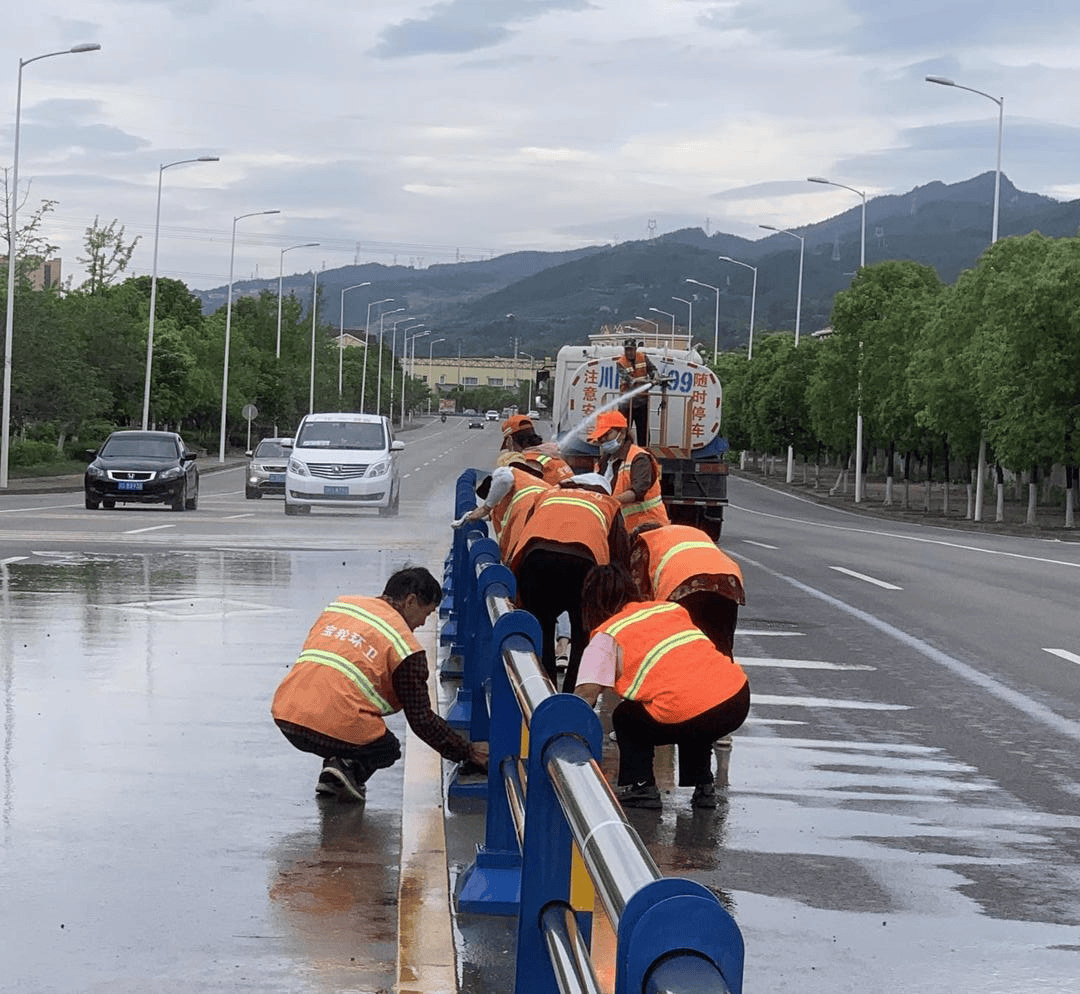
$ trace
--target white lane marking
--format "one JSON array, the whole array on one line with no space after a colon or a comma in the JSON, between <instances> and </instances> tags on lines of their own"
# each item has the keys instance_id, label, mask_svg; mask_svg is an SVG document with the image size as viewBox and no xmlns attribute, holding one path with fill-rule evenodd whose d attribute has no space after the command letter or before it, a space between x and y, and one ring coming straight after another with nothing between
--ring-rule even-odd
<instances>
[{"instance_id":1,"label":"white lane marking","mask_svg":"<svg viewBox=\"0 0 1080 994\"><path fill-rule=\"evenodd\" d=\"M850 671L876 671L876 667L867 665L834 663L821 660L793 659L764 657L748 657L738 656L735 661L744 667L750 666L755 667L799 669L837 670Z\"/></svg>"},{"instance_id":2,"label":"white lane marking","mask_svg":"<svg viewBox=\"0 0 1080 994\"><path fill-rule=\"evenodd\" d=\"M795 631L780 631L745 629L740 627L736 629L736 634L742 636L749 636L760 637L764 636L777 637L802 637L806 633Z\"/></svg>"},{"instance_id":3,"label":"white lane marking","mask_svg":"<svg viewBox=\"0 0 1080 994\"><path fill-rule=\"evenodd\" d=\"M9 564L28 559L30 557L22 556L14 556L0 560L0 566L4 566Z\"/></svg>"},{"instance_id":4,"label":"white lane marking","mask_svg":"<svg viewBox=\"0 0 1080 994\"><path fill-rule=\"evenodd\" d=\"M165 525L153 526L145 528L125 531L123 534L130 534L130 535L165 529L175 527L173 524L166 524Z\"/></svg>"},{"instance_id":5,"label":"white lane marking","mask_svg":"<svg viewBox=\"0 0 1080 994\"><path fill-rule=\"evenodd\" d=\"M752 694L752 706L765 705L802 706L817 709L828 708L858 710L878 710L893 711L910 709L909 705L894 704L801 696L794 696L759 694Z\"/></svg>"},{"instance_id":6,"label":"white lane marking","mask_svg":"<svg viewBox=\"0 0 1080 994\"><path fill-rule=\"evenodd\" d=\"M793 522L819 528L899 539L912 542L953 548L966 551L1080 569L1080 561L1072 562L1000 550L989 549L941 539L936 539L875 529L806 521L761 511L757 509L731 503L729 508L743 512L788 523ZM783 494L794 500L833 511L838 514L854 516L853 512L818 504L797 495ZM765 486L754 481L743 481L755 486ZM784 493L781 491L770 491L774 493Z\"/></svg>"},{"instance_id":7,"label":"white lane marking","mask_svg":"<svg viewBox=\"0 0 1080 994\"><path fill-rule=\"evenodd\" d=\"M743 540L745 545L747 544L770 550L778 550L778 546L771 545L764 543L751 540Z\"/></svg>"},{"instance_id":8,"label":"white lane marking","mask_svg":"<svg viewBox=\"0 0 1080 994\"><path fill-rule=\"evenodd\" d=\"M225 516L224 520L233 520L243 518L254 517L254 512L247 512L245 513L240 513L232 515Z\"/></svg>"},{"instance_id":9,"label":"white lane marking","mask_svg":"<svg viewBox=\"0 0 1080 994\"><path fill-rule=\"evenodd\" d=\"M926 642L854 606L758 562L750 562L753 566L813 597L860 620L951 672L1016 708L1034 720L1039 721L1073 740L1080 741L1080 723L1063 717L1046 706L992 678L974 667L943 652Z\"/></svg>"},{"instance_id":10,"label":"white lane marking","mask_svg":"<svg viewBox=\"0 0 1080 994\"><path fill-rule=\"evenodd\" d=\"M853 577L886 589L897 590L903 589L898 586L840 566L830 566L829 568Z\"/></svg>"},{"instance_id":11,"label":"white lane marking","mask_svg":"<svg viewBox=\"0 0 1080 994\"><path fill-rule=\"evenodd\" d=\"M1044 647L1042 650L1059 657L1067 661L1080 664L1080 655L1062 649L1050 648Z\"/></svg>"}]
</instances>

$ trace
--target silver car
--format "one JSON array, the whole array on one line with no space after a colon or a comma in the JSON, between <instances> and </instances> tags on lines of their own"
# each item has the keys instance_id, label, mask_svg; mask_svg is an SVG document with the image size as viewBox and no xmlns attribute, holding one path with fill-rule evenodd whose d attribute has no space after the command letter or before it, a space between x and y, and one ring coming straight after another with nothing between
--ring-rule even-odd
<instances>
[{"instance_id":1,"label":"silver car","mask_svg":"<svg viewBox=\"0 0 1080 994\"><path fill-rule=\"evenodd\" d=\"M293 439L289 438L263 438L253 451L247 451L248 463L245 484L245 498L250 499L259 499L265 494L284 496L286 469Z\"/></svg>"}]
</instances>

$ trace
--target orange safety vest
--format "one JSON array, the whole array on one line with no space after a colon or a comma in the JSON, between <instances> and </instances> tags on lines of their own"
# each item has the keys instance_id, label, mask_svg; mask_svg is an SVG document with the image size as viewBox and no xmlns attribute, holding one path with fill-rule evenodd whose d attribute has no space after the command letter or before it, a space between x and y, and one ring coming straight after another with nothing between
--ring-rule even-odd
<instances>
[{"instance_id":1,"label":"orange safety vest","mask_svg":"<svg viewBox=\"0 0 1080 994\"><path fill-rule=\"evenodd\" d=\"M705 634L695 627L687 611L679 605L671 602L646 601L630 603L596 630L611 635L621 651L622 669L616 676L614 689L623 699L639 701L651 716L661 723L673 724L689 720L734 697L748 683L745 673L731 658L719 652Z\"/></svg>"},{"instance_id":2,"label":"orange safety vest","mask_svg":"<svg viewBox=\"0 0 1080 994\"><path fill-rule=\"evenodd\" d=\"M545 452L539 446L523 450L521 454L529 461L537 464L543 470L543 480L551 486L556 486L573 476L574 472L567 462L557 455Z\"/></svg>"},{"instance_id":3,"label":"orange safety vest","mask_svg":"<svg viewBox=\"0 0 1080 994\"><path fill-rule=\"evenodd\" d=\"M502 533L514 516L515 507L523 502L528 504L540 493L550 489L550 485L530 472L510 466L514 479L514 485L503 498L492 507L490 518L495 536L502 546L503 542Z\"/></svg>"},{"instance_id":4,"label":"orange safety vest","mask_svg":"<svg viewBox=\"0 0 1080 994\"><path fill-rule=\"evenodd\" d=\"M273 717L359 746L380 738L387 731L383 717L402 710L393 688L392 674L405 658L423 649L399 612L381 598L343 596L328 605L312 627L297 660L275 692L271 710Z\"/></svg>"},{"instance_id":5,"label":"orange safety vest","mask_svg":"<svg viewBox=\"0 0 1080 994\"><path fill-rule=\"evenodd\" d=\"M612 494L617 495L631 489L631 464L638 454L645 454L653 464L654 480L641 501L620 505L627 531L631 534L635 528L647 522L655 522L662 525L668 525L670 521L663 503L661 495L660 479L661 469L655 457L646 449L632 443L621 463L612 485Z\"/></svg>"},{"instance_id":6,"label":"orange safety vest","mask_svg":"<svg viewBox=\"0 0 1080 994\"><path fill-rule=\"evenodd\" d=\"M616 363L622 373L627 375L620 375L620 392L624 393L631 389L632 380L648 378L649 372L645 355L640 351L635 351L633 364L627 359L625 353L616 359ZM647 402L647 397L641 396L635 398L631 403Z\"/></svg>"},{"instance_id":7,"label":"orange safety vest","mask_svg":"<svg viewBox=\"0 0 1080 994\"><path fill-rule=\"evenodd\" d=\"M718 581L717 592L741 605L745 604L744 584L740 568L735 561L725 554L705 532L692 526L672 524L641 533L635 537L635 552L640 547L646 554L641 556L632 553L631 568L642 594L656 600L668 600L676 589L693 577L700 576L716 577Z\"/></svg>"},{"instance_id":8,"label":"orange safety vest","mask_svg":"<svg viewBox=\"0 0 1080 994\"><path fill-rule=\"evenodd\" d=\"M607 565L610 560L609 532L619 512L619 504L611 496L573 488L557 488L546 491L538 497L514 544L508 550L503 560L516 572L533 541L544 540L560 544L584 546L598 565Z\"/></svg>"}]
</instances>

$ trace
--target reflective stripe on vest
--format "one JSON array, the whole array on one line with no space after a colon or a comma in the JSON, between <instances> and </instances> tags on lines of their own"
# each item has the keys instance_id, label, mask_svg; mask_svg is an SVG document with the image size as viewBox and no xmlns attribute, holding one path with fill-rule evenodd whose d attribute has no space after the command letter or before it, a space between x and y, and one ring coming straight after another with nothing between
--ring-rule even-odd
<instances>
[{"instance_id":1,"label":"reflective stripe on vest","mask_svg":"<svg viewBox=\"0 0 1080 994\"><path fill-rule=\"evenodd\" d=\"M297 659L297 663L311 663L327 666L337 671L350 680L379 713L386 715L393 714L395 710L378 692L366 674L350 661L341 655L324 650L314 649L304 649Z\"/></svg>"},{"instance_id":2,"label":"reflective stripe on vest","mask_svg":"<svg viewBox=\"0 0 1080 994\"><path fill-rule=\"evenodd\" d=\"M550 504L555 504L575 506L586 509L598 518L601 523L606 529L610 527L610 523L601 508L589 501L566 494L555 494L545 498L545 507Z\"/></svg>"},{"instance_id":3,"label":"reflective stripe on vest","mask_svg":"<svg viewBox=\"0 0 1080 994\"><path fill-rule=\"evenodd\" d=\"M516 504L529 495L544 492L549 489L547 486L533 485L528 485L516 490L510 500L507 502L506 507L498 522L498 528L499 534L506 528Z\"/></svg>"},{"instance_id":4,"label":"reflective stripe on vest","mask_svg":"<svg viewBox=\"0 0 1080 994\"><path fill-rule=\"evenodd\" d=\"M653 579L653 589L660 589L660 579L663 571L673 558L680 553L697 549L706 550L712 553L718 551L715 543L704 541L685 541L672 546L661 558L654 572Z\"/></svg>"},{"instance_id":5,"label":"reflective stripe on vest","mask_svg":"<svg viewBox=\"0 0 1080 994\"><path fill-rule=\"evenodd\" d=\"M386 638L397 652L399 661L412 654L415 650L389 622L375 613L365 610L357 605L342 601L335 601L328 606L327 610L342 613L368 624L377 630L379 634Z\"/></svg>"},{"instance_id":6,"label":"reflective stripe on vest","mask_svg":"<svg viewBox=\"0 0 1080 994\"><path fill-rule=\"evenodd\" d=\"M704 633L697 629L693 629L670 636L656 645L645 655L632 683L627 690L625 696L630 699L636 699L642 685L654 666L670 651L698 641L707 642L712 649L712 643Z\"/></svg>"}]
</instances>

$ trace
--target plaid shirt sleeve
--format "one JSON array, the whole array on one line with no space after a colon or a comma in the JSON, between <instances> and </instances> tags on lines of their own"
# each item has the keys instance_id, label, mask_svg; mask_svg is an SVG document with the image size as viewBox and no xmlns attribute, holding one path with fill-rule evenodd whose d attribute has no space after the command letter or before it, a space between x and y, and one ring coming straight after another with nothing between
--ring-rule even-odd
<instances>
[{"instance_id":1,"label":"plaid shirt sleeve","mask_svg":"<svg viewBox=\"0 0 1080 994\"><path fill-rule=\"evenodd\" d=\"M469 758L469 743L452 729L443 718L432 710L428 687L428 667L425 652L421 651L406 657L392 673L392 682L409 726L418 737L448 760L459 762Z\"/></svg>"}]
</instances>

